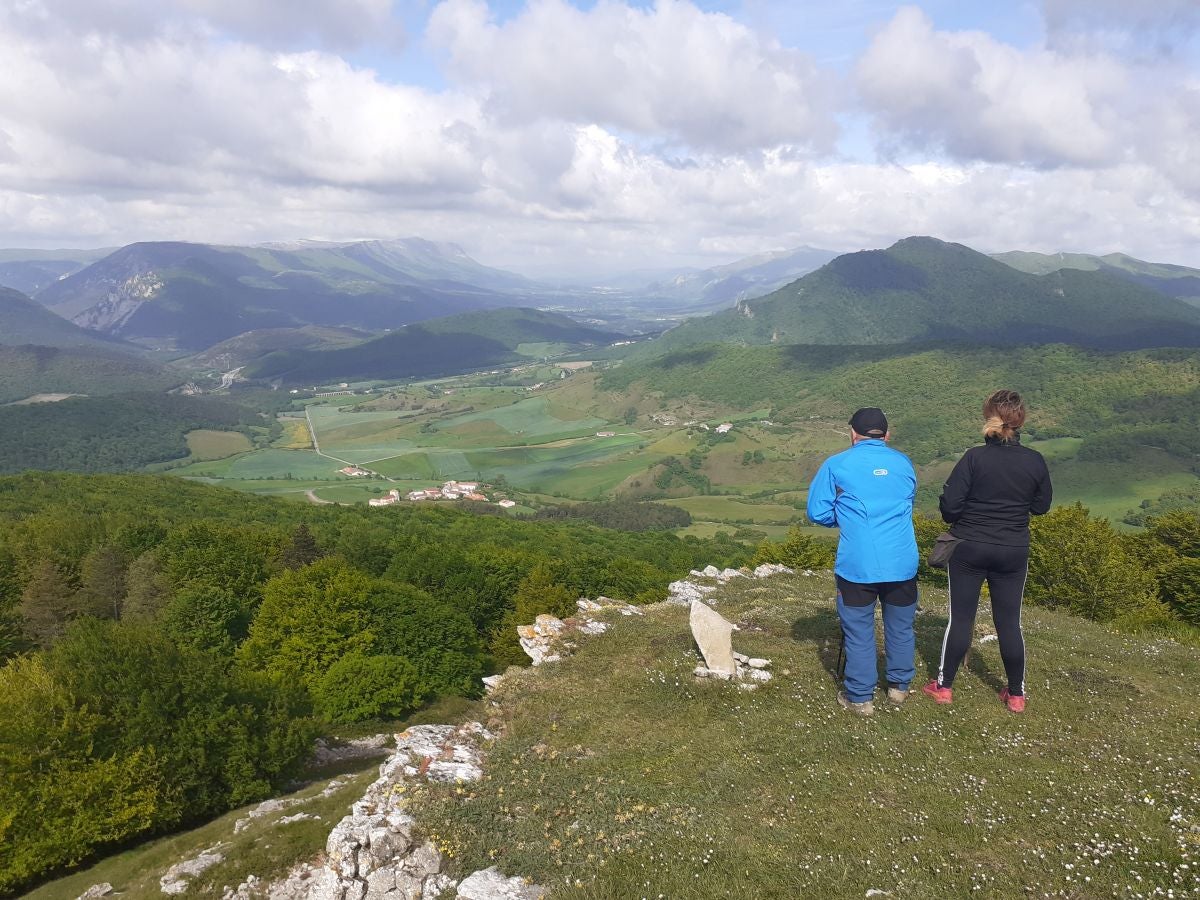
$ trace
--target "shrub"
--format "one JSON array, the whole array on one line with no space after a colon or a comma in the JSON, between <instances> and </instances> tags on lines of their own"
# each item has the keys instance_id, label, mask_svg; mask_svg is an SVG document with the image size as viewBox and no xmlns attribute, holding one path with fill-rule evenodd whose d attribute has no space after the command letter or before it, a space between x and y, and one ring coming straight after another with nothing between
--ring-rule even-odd
<instances>
[{"instance_id":1,"label":"shrub","mask_svg":"<svg viewBox=\"0 0 1200 900\"><path fill-rule=\"evenodd\" d=\"M318 711L328 720L335 723L348 723L380 718L399 718L420 706L426 696L419 683L420 677L415 666L405 658L393 655L366 656L354 651L338 660L315 685L313 692Z\"/></svg>"},{"instance_id":2,"label":"shrub","mask_svg":"<svg viewBox=\"0 0 1200 900\"><path fill-rule=\"evenodd\" d=\"M1030 557L1026 594L1032 602L1049 607L1064 609L1097 621L1109 622L1119 619L1140 618L1149 613L1156 619L1158 604L1153 574L1140 565L1108 521L1092 517L1080 503L1059 507L1032 521Z\"/></svg>"},{"instance_id":3,"label":"shrub","mask_svg":"<svg viewBox=\"0 0 1200 900\"><path fill-rule=\"evenodd\" d=\"M796 569L827 569L834 565L836 548L831 542L810 536L797 527L792 527L784 541L780 543L764 542L759 545L752 560L752 566L767 563L783 564Z\"/></svg>"},{"instance_id":4,"label":"shrub","mask_svg":"<svg viewBox=\"0 0 1200 900\"><path fill-rule=\"evenodd\" d=\"M1200 626L1200 558L1182 558L1170 563L1161 570L1158 577L1160 595L1163 601L1184 621L1194 626Z\"/></svg>"}]
</instances>

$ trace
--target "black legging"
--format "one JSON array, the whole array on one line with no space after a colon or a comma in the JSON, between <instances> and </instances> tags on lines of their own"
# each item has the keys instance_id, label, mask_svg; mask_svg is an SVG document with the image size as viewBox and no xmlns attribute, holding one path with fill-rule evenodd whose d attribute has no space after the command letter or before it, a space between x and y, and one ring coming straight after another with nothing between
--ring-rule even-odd
<instances>
[{"instance_id":1,"label":"black legging","mask_svg":"<svg viewBox=\"0 0 1200 900\"><path fill-rule=\"evenodd\" d=\"M1010 695L1024 695L1025 648L1021 626L1021 604L1028 568L1029 547L1014 547L964 540L956 548L949 564L950 616L943 643L938 683L942 687L950 687L971 643L982 584L986 578L990 592L993 615Z\"/></svg>"}]
</instances>

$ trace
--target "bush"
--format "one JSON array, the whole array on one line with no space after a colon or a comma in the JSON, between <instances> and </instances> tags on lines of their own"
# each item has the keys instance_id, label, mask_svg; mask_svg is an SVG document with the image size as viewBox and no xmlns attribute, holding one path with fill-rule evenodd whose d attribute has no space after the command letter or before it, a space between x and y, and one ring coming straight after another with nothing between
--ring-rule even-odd
<instances>
[{"instance_id":1,"label":"bush","mask_svg":"<svg viewBox=\"0 0 1200 900\"><path fill-rule=\"evenodd\" d=\"M780 543L764 542L758 546L752 561L755 566L767 563L783 564L795 569L829 569L835 564L836 548L832 542L812 537L804 532L798 527L792 527L784 541Z\"/></svg>"},{"instance_id":2,"label":"bush","mask_svg":"<svg viewBox=\"0 0 1200 900\"><path fill-rule=\"evenodd\" d=\"M357 652L341 657L316 684L313 691L318 711L328 720L335 723L351 723L367 719L400 718L420 706L426 696L419 683L420 677L415 666L405 658L393 655L365 656Z\"/></svg>"},{"instance_id":3,"label":"bush","mask_svg":"<svg viewBox=\"0 0 1200 900\"><path fill-rule=\"evenodd\" d=\"M1200 626L1200 558L1182 558L1170 563L1161 570L1158 577L1160 595L1163 601L1183 620L1193 626Z\"/></svg>"},{"instance_id":4,"label":"bush","mask_svg":"<svg viewBox=\"0 0 1200 900\"><path fill-rule=\"evenodd\" d=\"M1047 607L1065 609L1096 621L1107 622L1160 617L1153 573L1141 566L1108 521L1092 517L1080 503L1059 507L1032 521L1030 557L1026 594L1031 601Z\"/></svg>"}]
</instances>

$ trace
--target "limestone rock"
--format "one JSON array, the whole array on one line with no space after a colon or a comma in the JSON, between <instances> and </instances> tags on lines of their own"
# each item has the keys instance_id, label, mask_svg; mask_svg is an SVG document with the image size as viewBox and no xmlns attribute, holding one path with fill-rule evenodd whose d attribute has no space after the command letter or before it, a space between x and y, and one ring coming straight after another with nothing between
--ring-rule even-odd
<instances>
[{"instance_id":1,"label":"limestone rock","mask_svg":"<svg viewBox=\"0 0 1200 900\"><path fill-rule=\"evenodd\" d=\"M771 664L769 660L762 658L751 658L744 661L746 665L753 669L759 669L759 670L768 668Z\"/></svg>"},{"instance_id":2,"label":"limestone rock","mask_svg":"<svg viewBox=\"0 0 1200 900\"><path fill-rule=\"evenodd\" d=\"M235 834L239 833L252 824L254 820L273 813L281 812L293 806L306 802L306 800L294 799L274 798L263 802L251 809L247 815L236 820L234 827Z\"/></svg>"},{"instance_id":3,"label":"limestone rock","mask_svg":"<svg viewBox=\"0 0 1200 900\"><path fill-rule=\"evenodd\" d=\"M700 650L708 669L716 672L725 673L730 677L737 674L737 664L733 657L731 634L736 627L698 599L691 603L690 624L693 636Z\"/></svg>"},{"instance_id":4,"label":"limestone rock","mask_svg":"<svg viewBox=\"0 0 1200 900\"><path fill-rule=\"evenodd\" d=\"M553 650L552 646L556 640L566 629L566 623L554 616L543 614L536 616L534 624L518 626L517 630L520 645L532 661L532 665L536 666L561 659L561 654Z\"/></svg>"},{"instance_id":5,"label":"limestone rock","mask_svg":"<svg viewBox=\"0 0 1200 900\"><path fill-rule=\"evenodd\" d=\"M106 882L93 885L77 898L77 900L94 900L111 895L113 892L113 886Z\"/></svg>"},{"instance_id":6,"label":"limestone rock","mask_svg":"<svg viewBox=\"0 0 1200 900\"><path fill-rule=\"evenodd\" d=\"M393 737L389 734L377 734L377 735L348 740L343 742L333 742L320 738L316 739L312 762L316 765L324 765L329 763L348 759L367 758L373 756L385 756L391 751Z\"/></svg>"},{"instance_id":7,"label":"limestone rock","mask_svg":"<svg viewBox=\"0 0 1200 900\"><path fill-rule=\"evenodd\" d=\"M458 886L457 900L542 900L547 894L547 889L538 885L526 883L524 879L517 877L506 878L494 867L473 873Z\"/></svg>"},{"instance_id":8,"label":"limestone rock","mask_svg":"<svg viewBox=\"0 0 1200 900\"><path fill-rule=\"evenodd\" d=\"M278 825L284 825L307 820L320 820L321 816L314 814L305 812L301 812L293 815L280 818L276 823Z\"/></svg>"},{"instance_id":9,"label":"limestone rock","mask_svg":"<svg viewBox=\"0 0 1200 900\"><path fill-rule=\"evenodd\" d=\"M773 576L779 574L794 574L794 570L782 564L771 563L767 563L754 568L753 577L758 578L764 578Z\"/></svg>"},{"instance_id":10,"label":"limestone rock","mask_svg":"<svg viewBox=\"0 0 1200 900\"><path fill-rule=\"evenodd\" d=\"M160 878L160 890L164 893L170 895L178 895L187 891L190 879L199 875L209 868L223 861L224 857L220 850L225 845L218 843L191 859L183 861L172 866Z\"/></svg>"},{"instance_id":11,"label":"limestone rock","mask_svg":"<svg viewBox=\"0 0 1200 900\"><path fill-rule=\"evenodd\" d=\"M486 692L490 694L497 690L504 679L505 675L501 674L489 676L482 678L482 679Z\"/></svg>"},{"instance_id":12,"label":"limestone rock","mask_svg":"<svg viewBox=\"0 0 1200 900\"><path fill-rule=\"evenodd\" d=\"M687 606L694 602L703 600L706 594L713 593L715 587L699 585L687 580L672 582L668 587L669 595L666 602Z\"/></svg>"}]
</instances>

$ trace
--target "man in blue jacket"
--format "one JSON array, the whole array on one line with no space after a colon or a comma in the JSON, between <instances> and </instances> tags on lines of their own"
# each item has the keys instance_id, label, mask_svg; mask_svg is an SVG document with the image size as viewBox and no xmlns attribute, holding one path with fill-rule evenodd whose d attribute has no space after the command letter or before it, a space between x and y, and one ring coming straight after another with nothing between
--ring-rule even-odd
<instances>
[{"instance_id":1,"label":"man in blue jacket","mask_svg":"<svg viewBox=\"0 0 1200 900\"><path fill-rule=\"evenodd\" d=\"M886 446L890 433L885 415L879 408L862 408L850 418L852 447L827 459L819 469L808 491L807 514L814 523L841 529L834 570L837 586L837 608L843 632L846 661L844 688L838 695L838 704L864 717L874 712L873 697L878 678L874 622L876 601L882 605L889 700L897 704L904 702L915 673L913 624L918 598L916 578L918 555L912 519L917 477L907 456Z\"/></svg>"}]
</instances>

